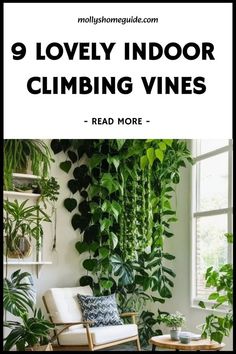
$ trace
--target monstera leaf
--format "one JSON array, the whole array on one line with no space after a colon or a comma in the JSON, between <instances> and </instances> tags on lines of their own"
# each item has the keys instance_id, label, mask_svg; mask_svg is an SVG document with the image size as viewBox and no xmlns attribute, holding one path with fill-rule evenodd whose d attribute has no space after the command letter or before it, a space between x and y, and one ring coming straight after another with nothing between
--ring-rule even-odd
<instances>
[{"instance_id":1,"label":"monstera leaf","mask_svg":"<svg viewBox=\"0 0 236 354\"><path fill-rule=\"evenodd\" d=\"M116 254L111 257L111 263L113 268L114 274L114 275L119 277L119 281L120 285L127 285L132 283L134 279L132 267L131 266L126 260L126 262L118 255Z\"/></svg>"},{"instance_id":2,"label":"monstera leaf","mask_svg":"<svg viewBox=\"0 0 236 354\"><path fill-rule=\"evenodd\" d=\"M5 310L18 317L21 313L30 311L28 308L33 309L35 302L35 292L32 287L33 283L30 273L26 272L21 272L21 270L17 270L11 275L10 279L4 279L3 284L3 305Z\"/></svg>"}]
</instances>

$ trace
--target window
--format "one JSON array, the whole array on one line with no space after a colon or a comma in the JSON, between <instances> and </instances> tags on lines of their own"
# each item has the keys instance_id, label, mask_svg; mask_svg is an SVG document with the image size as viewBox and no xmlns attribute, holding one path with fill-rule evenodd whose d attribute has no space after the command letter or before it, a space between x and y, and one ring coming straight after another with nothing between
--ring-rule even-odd
<instances>
[{"instance_id":1,"label":"window","mask_svg":"<svg viewBox=\"0 0 236 354\"><path fill-rule=\"evenodd\" d=\"M193 167L192 190L193 199L192 208L192 293L193 304L197 304L201 300L207 300L208 296L212 289L205 288L205 273L207 268L211 266L218 267L225 263L232 262L232 245L229 245L224 235L227 232L232 232L233 227L232 223L233 211L233 194L232 157L233 153L232 144L232 140L194 140L192 147L192 151L195 158L195 163Z\"/></svg>"}]
</instances>

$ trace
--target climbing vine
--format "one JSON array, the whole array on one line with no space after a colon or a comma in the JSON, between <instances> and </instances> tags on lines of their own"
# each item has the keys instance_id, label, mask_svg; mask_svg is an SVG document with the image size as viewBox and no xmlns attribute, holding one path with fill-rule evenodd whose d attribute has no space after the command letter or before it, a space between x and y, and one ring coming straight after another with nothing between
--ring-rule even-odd
<instances>
[{"instance_id":1,"label":"climbing vine","mask_svg":"<svg viewBox=\"0 0 236 354\"><path fill-rule=\"evenodd\" d=\"M51 140L51 147L55 154L62 152L66 155L66 159L60 163L60 167L66 174L73 168L73 179L69 180L67 184L70 194L64 201L64 205L68 212L75 211L71 219L71 223L74 230L78 230L78 240L74 246L80 255L84 252L87 256L83 263L86 274L80 278L80 285L90 285L96 295L116 292L119 300L119 305L122 310L139 310L140 314L139 323L141 338L143 342L152 335L159 334L159 330L154 329L156 324L160 323L161 310L155 315L145 309L145 305L148 301L164 303L166 299L171 298L175 274L167 263L176 257L164 251L164 241L174 235L170 230L171 224L177 221L176 213L171 204L175 185L180 182L180 168L186 166L186 162L193 162L185 142L171 139L125 140Z\"/></svg>"}]
</instances>

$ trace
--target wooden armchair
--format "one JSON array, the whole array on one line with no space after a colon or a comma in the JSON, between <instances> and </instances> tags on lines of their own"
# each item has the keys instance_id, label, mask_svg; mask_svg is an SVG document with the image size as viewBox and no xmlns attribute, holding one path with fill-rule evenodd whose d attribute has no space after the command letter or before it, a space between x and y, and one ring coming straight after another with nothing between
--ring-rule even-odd
<instances>
[{"instance_id":1,"label":"wooden armchair","mask_svg":"<svg viewBox=\"0 0 236 354\"><path fill-rule=\"evenodd\" d=\"M137 314L134 312L120 314L120 317L131 317L133 323L120 325L99 327L90 327L92 323L91 321L83 321L81 309L77 298L77 294L86 295L93 295L90 286L86 286L84 287L60 288L53 288L48 290L43 297L44 304L50 319L56 326L52 340L57 340L57 344L53 344L54 350L83 350L87 348L88 350L93 351L118 345L124 343L134 341L136 342L137 350L141 351L137 326L135 323L135 318Z\"/></svg>"}]
</instances>

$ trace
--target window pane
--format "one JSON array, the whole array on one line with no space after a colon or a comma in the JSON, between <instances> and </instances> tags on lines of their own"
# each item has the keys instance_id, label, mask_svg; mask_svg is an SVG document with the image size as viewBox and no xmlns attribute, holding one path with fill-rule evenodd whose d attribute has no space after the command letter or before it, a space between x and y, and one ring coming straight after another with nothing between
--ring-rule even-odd
<instances>
[{"instance_id":1,"label":"window pane","mask_svg":"<svg viewBox=\"0 0 236 354\"><path fill-rule=\"evenodd\" d=\"M218 139L220 140L206 139L208 140L204 139L206 140L200 140L199 143L200 148L199 149L199 154L204 154L211 151L225 146L228 145L229 141L228 140Z\"/></svg>"},{"instance_id":2,"label":"window pane","mask_svg":"<svg viewBox=\"0 0 236 354\"><path fill-rule=\"evenodd\" d=\"M217 209L224 208L228 208L228 153L226 152L204 160L198 162L199 174L199 192L198 211L204 211Z\"/></svg>"},{"instance_id":3,"label":"window pane","mask_svg":"<svg viewBox=\"0 0 236 354\"><path fill-rule=\"evenodd\" d=\"M227 254L228 246L227 241L224 235L227 231L227 213L222 215L203 217L197 219L197 246L196 244L197 252L197 280L197 293L197 297L203 298L213 291L210 288L206 289L205 286L205 278L204 278L207 268L211 266L217 268L226 263L227 263Z\"/></svg>"}]
</instances>

